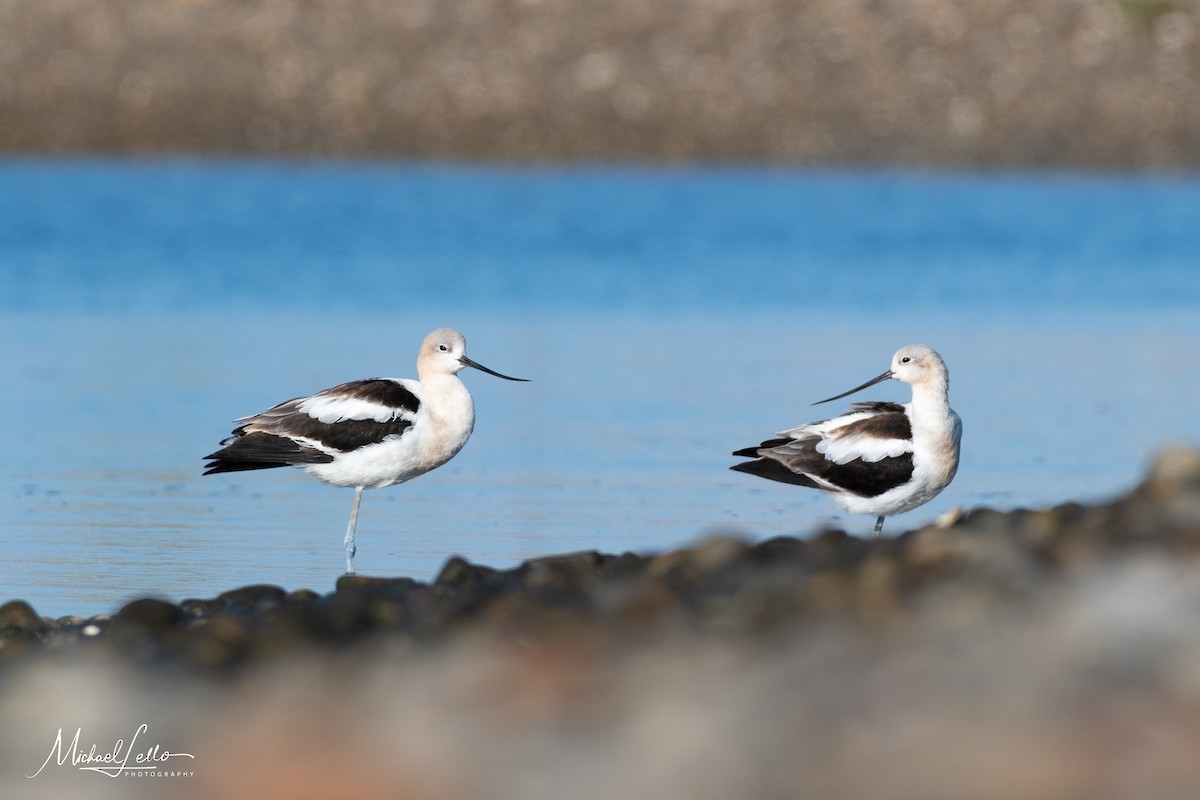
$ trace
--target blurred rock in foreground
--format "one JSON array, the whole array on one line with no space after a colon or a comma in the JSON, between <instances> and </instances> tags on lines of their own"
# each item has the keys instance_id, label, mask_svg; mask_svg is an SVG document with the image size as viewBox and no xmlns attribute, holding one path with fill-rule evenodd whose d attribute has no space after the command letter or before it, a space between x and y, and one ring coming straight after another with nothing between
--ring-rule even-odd
<instances>
[{"instance_id":1,"label":"blurred rock in foreground","mask_svg":"<svg viewBox=\"0 0 1200 800\"><path fill-rule=\"evenodd\" d=\"M404 579L344 578L330 596L258 585L180 604L137 600L109 619L48 621L17 600L0 610L0 795L5 797L442 798L851 798L1043 800L1194 797L1200 789L1200 451L1176 450L1162 454L1141 486L1111 504L1004 513L979 509L958 520L870 543L828 531L809 541L713 538L690 548L649 556L584 553L535 560L502 572L451 559L431 586ZM79 730L79 753L137 739L134 753L187 753L129 777L111 778L49 759L61 729L65 747Z\"/></svg>"},{"instance_id":2,"label":"blurred rock in foreground","mask_svg":"<svg viewBox=\"0 0 1200 800\"><path fill-rule=\"evenodd\" d=\"M697 0L686 2L555 0L263 0L0 1L0 151L46 152L291 154L507 160L700 160L965 166L1200 167L1200 0Z\"/></svg>"}]
</instances>

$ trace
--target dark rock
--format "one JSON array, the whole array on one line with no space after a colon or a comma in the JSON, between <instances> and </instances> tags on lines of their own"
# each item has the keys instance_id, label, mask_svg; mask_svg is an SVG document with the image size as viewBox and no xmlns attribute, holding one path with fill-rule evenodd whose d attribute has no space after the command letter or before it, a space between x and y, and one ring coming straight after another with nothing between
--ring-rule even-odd
<instances>
[{"instance_id":1,"label":"dark rock","mask_svg":"<svg viewBox=\"0 0 1200 800\"><path fill-rule=\"evenodd\" d=\"M619 556L608 565L608 569L611 576L616 579L621 579L635 577L643 573L648 563L648 559L632 552L626 551Z\"/></svg>"},{"instance_id":2,"label":"dark rock","mask_svg":"<svg viewBox=\"0 0 1200 800\"><path fill-rule=\"evenodd\" d=\"M0 607L0 640L32 636L39 636L45 634L49 628L47 622L40 617L29 604L21 600L12 600Z\"/></svg>"},{"instance_id":3,"label":"dark rock","mask_svg":"<svg viewBox=\"0 0 1200 800\"><path fill-rule=\"evenodd\" d=\"M465 559L456 555L448 559L443 566L434 582L435 585L450 586L456 586L465 584L473 580L474 574L471 564Z\"/></svg>"},{"instance_id":4,"label":"dark rock","mask_svg":"<svg viewBox=\"0 0 1200 800\"><path fill-rule=\"evenodd\" d=\"M712 536L699 543L693 550L689 560L691 568L699 578L706 578L745 565L749 562L752 550L749 544L743 539L732 536Z\"/></svg>"},{"instance_id":5,"label":"dark rock","mask_svg":"<svg viewBox=\"0 0 1200 800\"><path fill-rule=\"evenodd\" d=\"M381 597L402 598L410 591L423 585L410 578L377 578L354 575L343 575L337 580L336 589L338 594L347 593L355 593L371 597Z\"/></svg>"},{"instance_id":6,"label":"dark rock","mask_svg":"<svg viewBox=\"0 0 1200 800\"><path fill-rule=\"evenodd\" d=\"M128 603L114 616L112 622L113 627L135 627L150 632L161 632L174 627L183 617L183 611L177 606L168 602L152 598L144 598Z\"/></svg>"},{"instance_id":7,"label":"dark rock","mask_svg":"<svg viewBox=\"0 0 1200 800\"><path fill-rule=\"evenodd\" d=\"M966 515L962 521L955 526L955 531L963 531L979 535L1006 535L1013 529L1013 523L1008 514L989 508L981 508L972 511Z\"/></svg>"},{"instance_id":8,"label":"dark rock","mask_svg":"<svg viewBox=\"0 0 1200 800\"><path fill-rule=\"evenodd\" d=\"M203 669L214 669L228 667L238 662L246 651L250 635L243 618L225 614L216 614L194 622L187 630L187 635L179 645L179 654L186 662Z\"/></svg>"},{"instance_id":9,"label":"dark rock","mask_svg":"<svg viewBox=\"0 0 1200 800\"><path fill-rule=\"evenodd\" d=\"M451 591L478 595L482 597L495 595L509 580L509 574L484 566L471 564L459 556L454 556L448 560L433 583L433 588L439 592Z\"/></svg>"},{"instance_id":10,"label":"dark rock","mask_svg":"<svg viewBox=\"0 0 1200 800\"><path fill-rule=\"evenodd\" d=\"M311 643L319 632L315 616L306 605L297 603L275 605L265 610L256 621L254 634L248 638L246 644L250 656L259 659L279 656L298 650Z\"/></svg>"},{"instance_id":11,"label":"dark rock","mask_svg":"<svg viewBox=\"0 0 1200 800\"><path fill-rule=\"evenodd\" d=\"M189 598L180 602L179 606L183 614L187 617L199 617L209 612L219 605L218 601L213 599L203 599Z\"/></svg>"},{"instance_id":12,"label":"dark rock","mask_svg":"<svg viewBox=\"0 0 1200 800\"><path fill-rule=\"evenodd\" d=\"M229 609L244 610L254 610L281 601L286 595L285 590L280 587L272 585L251 585L224 592L217 597L217 604Z\"/></svg>"},{"instance_id":13,"label":"dark rock","mask_svg":"<svg viewBox=\"0 0 1200 800\"><path fill-rule=\"evenodd\" d=\"M806 542L795 537L783 536L766 540L753 546L752 551L755 558L761 561L772 562L802 558L806 551Z\"/></svg>"},{"instance_id":14,"label":"dark rock","mask_svg":"<svg viewBox=\"0 0 1200 800\"><path fill-rule=\"evenodd\" d=\"M850 536L844 531L836 529L827 529L817 534L809 543L806 549L809 562L814 566L825 569L842 569L855 567L864 558L870 547L883 545L891 547L891 540L881 540L877 542Z\"/></svg>"},{"instance_id":15,"label":"dark rock","mask_svg":"<svg viewBox=\"0 0 1200 800\"><path fill-rule=\"evenodd\" d=\"M317 628L323 636L336 640L346 640L371 628L372 620L368 593L363 591L354 591L343 588L343 579L338 580L339 591L313 602L310 606ZM357 576L342 576L352 578ZM362 586L356 581L356 586Z\"/></svg>"},{"instance_id":16,"label":"dark rock","mask_svg":"<svg viewBox=\"0 0 1200 800\"><path fill-rule=\"evenodd\" d=\"M290 604L303 604L312 602L319 599L321 595L313 590L305 589L299 589L288 593L283 600Z\"/></svg>"},{"instance_id":17,"label":"dark rock","mask_svg":"<svg viewBox=\"0 0 1200 800\"><path fill-rule=\"evenodd\" d=\"M563 588L566 581L592 579L598 576L606 558L596 550L590 550L566 554L529 559L521 564L516 570L517 576L524 585L530 587Z\"/></svg>"}]
</instances>

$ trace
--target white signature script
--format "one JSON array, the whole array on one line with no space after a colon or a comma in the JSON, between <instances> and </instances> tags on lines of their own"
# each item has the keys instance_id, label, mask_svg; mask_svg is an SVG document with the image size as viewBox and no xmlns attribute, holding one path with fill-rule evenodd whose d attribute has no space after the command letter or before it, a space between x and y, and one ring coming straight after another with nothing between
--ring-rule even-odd
<instances>
[{"instance_id":1,"label":"white signature script","mask_svg":"<svg viewBox=\"0 0 1200 800\"><path fill-rule=\"evenodd\" d=\"M44 762L38 770L26 778L36 778L54 760L60 767L68 761L81 770L97 772L110 777L117 777L128 771L162 770L165 763L174 758L195 759L193 754L170 752L156 744L140 751L136 751L138 738L148 730L148 724L142 723L126 746L124 739L117 739L110 749L102 750L94 743L86 752L80 749L79 741L82 734L82 728L78 728L64 751L64 732L61 728Z\"/></svg>"}]
</instances>

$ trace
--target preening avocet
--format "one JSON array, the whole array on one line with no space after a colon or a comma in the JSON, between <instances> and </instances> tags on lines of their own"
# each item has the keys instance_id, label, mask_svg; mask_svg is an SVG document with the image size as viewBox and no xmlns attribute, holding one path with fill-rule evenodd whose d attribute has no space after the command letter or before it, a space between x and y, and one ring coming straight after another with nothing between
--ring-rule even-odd
<instances>
[{"instance_id":1,"label":"preening avocet","mask_svg":"<svg viewBox=\"0 0 1200 800\"><path fill-rule=\"evenodd\" d=\"M347 573L354 573L355 527L363 490L400 484L445 464L461 450L472 433L475 418L472 398L457 374L468 366L509 381L526 381L500 374L466 357L464 336L454 329L444 328L431 332L422 342L417 363L419 380L380 378L351 381L306 397L292 399L264 411L236 420L241 424L221 443L225 447L207 456L205 474L295 466L332 485L356 488L344 543Z\"/></svg>"},{"instance_id":2,"label":"preening avocet","mask_svg":"<svg viewBox=\"0 0 1200 800\"><path fill-rule=\"evenodd\" d=\"M873 536L879 536L885 517L915 509L941 492L953 480L959 463L961 420L948 404L948 371L940 355L924 345L909 345L894 353L889 371L853 389L815 404L836 400L891 378L912 385L911 403L870 402L854 403L848 414L779 432L778 437L732 454L755 459L734 465L731 469L779 481L823 490L832 501L849 512L875 515L877 519Z\"/></svg>"}]
</instances>

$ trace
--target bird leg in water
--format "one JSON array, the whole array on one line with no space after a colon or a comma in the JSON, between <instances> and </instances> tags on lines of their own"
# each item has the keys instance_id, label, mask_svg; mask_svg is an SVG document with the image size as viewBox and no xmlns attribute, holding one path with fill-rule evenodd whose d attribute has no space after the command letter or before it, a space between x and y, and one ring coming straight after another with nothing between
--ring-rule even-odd
<instances>
[{"instance_id":1,"label":"bird leg in water","mask_svg":"<svg viewBox=\"0 0 1200 800\"><path fill-rule=\"evenodd\" d=\"M879 516L875 525L872 538L874 539L879 537L882 529L885 517L883 516Z\"/></svg>"},{"instance_id":2,"label":"bird leg in water","mask_svg":"<svg viewBox=\"0 0 1200 800\"><path fill-rule=\"evenodd\" d=\"M364 487L358 486L356 490L348 525L344 541L344 545L347 567L346 574L354 574L354 557L356 552L355 537L355 532L360 503Z\"/></svg>"}]
</instances>

